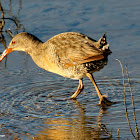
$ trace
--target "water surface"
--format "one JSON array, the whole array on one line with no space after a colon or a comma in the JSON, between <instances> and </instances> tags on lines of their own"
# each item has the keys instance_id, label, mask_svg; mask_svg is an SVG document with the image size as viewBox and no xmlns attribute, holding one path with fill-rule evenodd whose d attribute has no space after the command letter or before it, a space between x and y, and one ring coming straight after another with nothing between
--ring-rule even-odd
<instances>
[{"instance_id":1,"label":"water surface","mask_svg":"<svg viewBox=\"0 0 140 140\"><path fill-rule=\"evenodd\" d=\"M140 108L139 104L140 98L140 86L140 76L139 72L140 68L140 56L139 58L140 50L139 43L140 45L140 4L139 0L129 1L113 1L109 0L105 1L90 0L82 1L79 0L75 1L53 0L55 1L47 0L35 1L20 0L14 1L2 0L1 2L5 13L5 17L13 18L20 25L17 30L16 25L10 20L5 20L5 24L3 31L10 29L14 35L25 30L35 35L44 42L58 33L71 31L80 32L89 36L95 39L99 39L107 31L107 39L113 53L109 56L107 65L100 71L93 74L102 93L108 95L109 99L117 103L105 109L101 108L98 104L99 100L95 90L91 82L88 78L83 79L85 88L76 101L65 99L69 98L76 89L78 85L78 81L68 79L41 69L35 65L30 56L23 52L14 52L8 55L0 64L0 139L18 139L28 140L32 139L61 140L67 139L74 140L110 139L118 139L117 132L119 128L119 139L134 139L129 129L125 115L123 91L124 91L120 65L115 59L119 59L123 64L127 63L131 84L132 90L134 97L137 122L139 129L140 127ZM133 119L133 113L130 94L126 75L125 75L127 102L129 117L132 129L135 135L135 125ZM1 40L0 49L1 53L11 40L10 35L6 32L2 32L5 42Z\"/></svg>"}]
</instances>

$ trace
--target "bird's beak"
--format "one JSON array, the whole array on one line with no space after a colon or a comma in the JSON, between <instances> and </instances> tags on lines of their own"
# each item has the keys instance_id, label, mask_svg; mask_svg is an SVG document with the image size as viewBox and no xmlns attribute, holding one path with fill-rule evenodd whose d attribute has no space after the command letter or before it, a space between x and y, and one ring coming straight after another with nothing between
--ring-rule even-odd
<instances>
[{"instance_id":1,"label":"bird's beak","mask_svg":"<svg viewBox=\"0 0 140 140\"><path fill-rule=\"evenodd\" d=\"M0 63L4 58L5 57L10 53L12 52L12 48L6 48L2 54L0 56Z\"/></svg>"}]
</instances>

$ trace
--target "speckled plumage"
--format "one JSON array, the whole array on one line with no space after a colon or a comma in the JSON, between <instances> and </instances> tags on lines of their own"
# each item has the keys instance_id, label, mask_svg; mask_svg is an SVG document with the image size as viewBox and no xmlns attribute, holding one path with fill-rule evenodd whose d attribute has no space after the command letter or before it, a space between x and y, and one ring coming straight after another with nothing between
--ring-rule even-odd
<instances>
[{"instance_id":1,"label":"speckled plumage","mask_svg":"<svg viewBox=\"0 0 140 140\"><path fill-rule=\"evenodd\" d=\"M46 61L51 61L49 62L53 65L54 63L58 67L57 74L63 75L62 76L74 79L79 79L85 77L87 72L91 72L95 70L96 68L98 69L102 67L97 68L99 67L96 64L97 60L105 59L104 58L102 49L98 49L100 46L98 42L94 40L89 39L87 36L79 33L72 32L68 32L66 33L62 33L57 35L53 37L43 44L43 48L45 51L44 56L46 57ZM45 66L43 63L41 67L49 71L56 73L56 68L53 66L49 68L49 66Z\"/></svg>"},{"instance_id":2,"label":"speckled plumage","mask_svg":"<svg viewBox=\"0 0 140 140\"><path fill-rule=\"evenodd\" d=\"M112 51L109 50L109 45L106 40L106 36L105 34L97 41L83 34L74 32L69 32L63 33L56 35L44 43L36 37L35 36L25 32L21 33L20 33L13 38L10 43L8 47L3 53L0 57L0 61L8 54L12 52L13 51L24 51L31 55L32 58L37 65L42 68L46 70L60 75L66 77L74 79L79 79L79 85L76 92L75 92L71 98L76 98L78 94L82 91L83 87L82 80L83 77L88 76L93 83L100 99L101 102L103 97L94 81L93 76L90 74L94 72L94 71L99 70L104 67L105 64L106 66L107 58L108 54Z\"/></svg>"}]
</instances>

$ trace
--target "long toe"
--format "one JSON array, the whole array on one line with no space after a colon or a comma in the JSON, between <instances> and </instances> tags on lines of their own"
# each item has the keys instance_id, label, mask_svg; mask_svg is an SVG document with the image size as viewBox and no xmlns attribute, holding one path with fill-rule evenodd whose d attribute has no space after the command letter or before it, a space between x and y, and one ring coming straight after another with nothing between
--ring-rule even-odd
<instances>
[{"instance_id":1,"label":"long toe","mask_svg":"<svg viewBox=\"0 0 140 140\"><path fill-rule=\"evenodd\" d=\"M101 99L100 97L99 105L104 106L108 106L114 104L113 102L108 99L106 95L102 95Z\"/></svg>"}]
</instances>

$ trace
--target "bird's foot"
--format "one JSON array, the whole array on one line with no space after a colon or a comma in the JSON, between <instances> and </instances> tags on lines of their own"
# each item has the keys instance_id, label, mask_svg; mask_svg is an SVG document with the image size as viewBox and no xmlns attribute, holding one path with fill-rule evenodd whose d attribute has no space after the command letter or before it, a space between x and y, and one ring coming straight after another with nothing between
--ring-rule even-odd
<instances>
[{"instance_id":1,"label":"bird's foot","mask_svg":"<svg viewBox=\"0 0 140 140\"><path fill-rule=\"evenodd\" d=\"M72 96L68 99L76 100L76 97L72 97Z\"/></svg>"},{"instance_id":2,"label":"bird's foot","mask_svg":"<svg viewBox=\"0 0 140 140\"><path fill-rule=\"evenodd\" d=\"M107 95L102 95L100 98L99 104L97 105L106 106L107 105L108 106L114 104L114 103L107 98Z\"/></svg>"}]
</instances>

